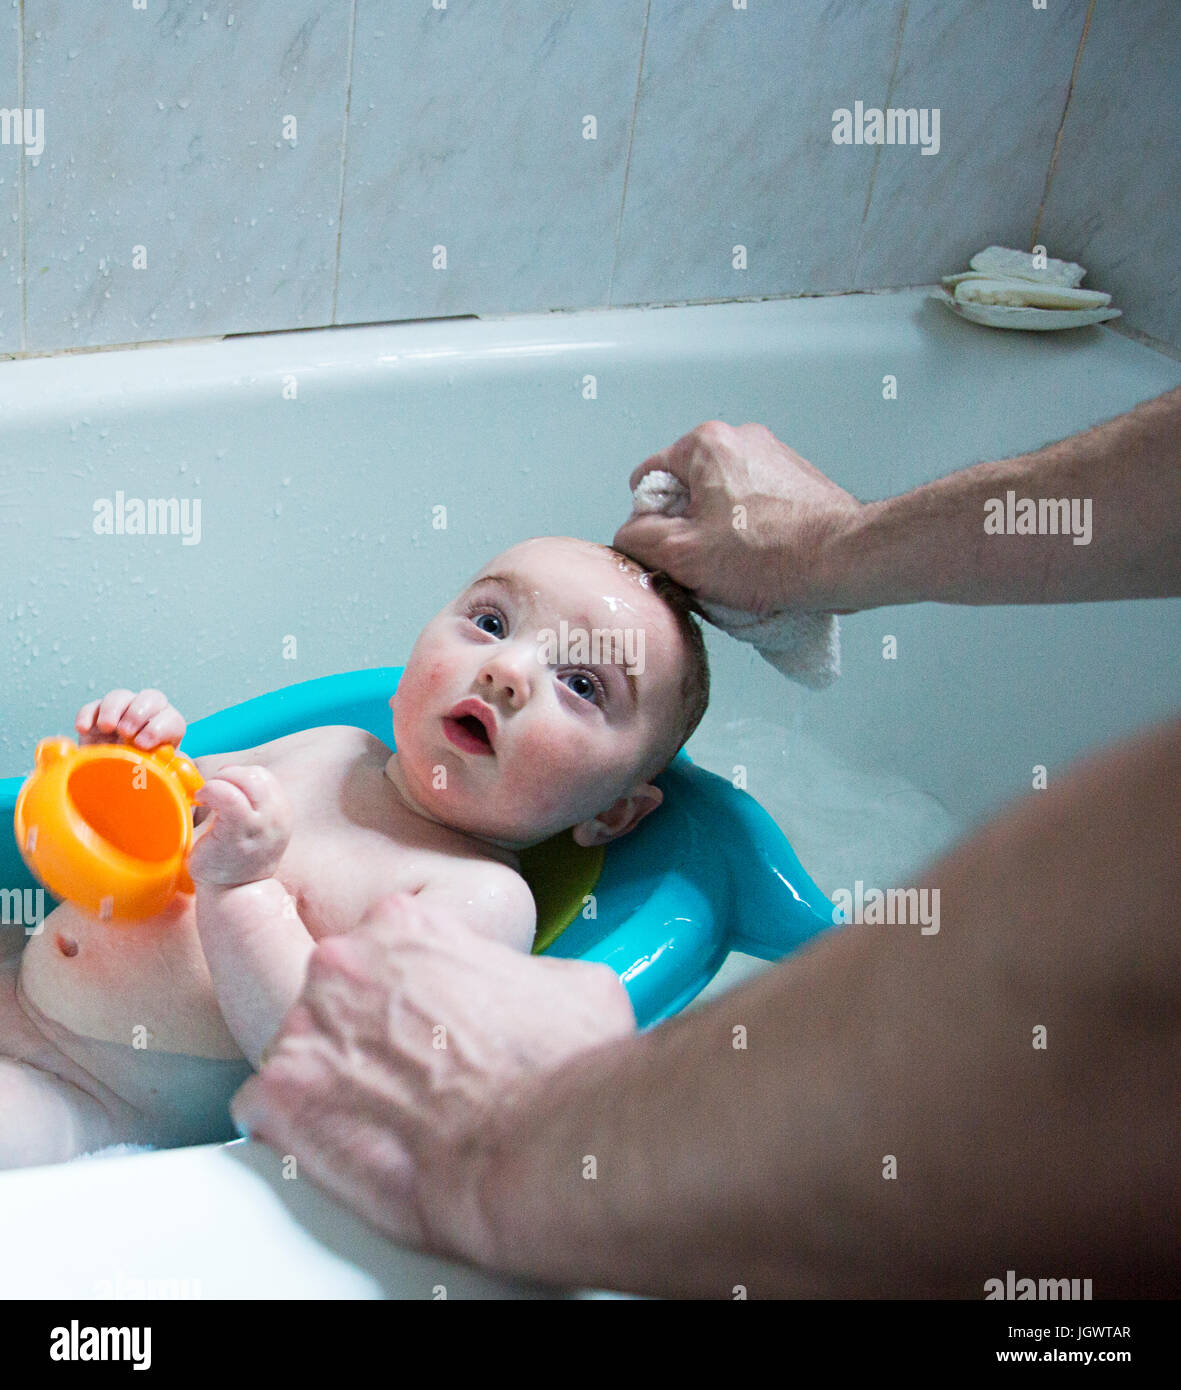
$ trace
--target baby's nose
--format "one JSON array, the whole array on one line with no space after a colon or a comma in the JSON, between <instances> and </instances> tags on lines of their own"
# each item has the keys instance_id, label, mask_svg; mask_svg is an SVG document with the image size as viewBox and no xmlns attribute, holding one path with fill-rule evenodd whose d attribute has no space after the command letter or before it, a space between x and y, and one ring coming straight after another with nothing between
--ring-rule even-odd
<instances>
[{"instance_id":1,"label":"baby's nose","mask_svg":"<svg viewBox=\"0 0 1181 1390\"><path fill-rule=\"evenodd\" d=\"M506 654L501 654L486 664L481 674L481 681L492 689L501 693L511 701L518 702L524 699L528 692L528 678L525 673L523 659L514 660Z\"/></svg>"}]
</instances>

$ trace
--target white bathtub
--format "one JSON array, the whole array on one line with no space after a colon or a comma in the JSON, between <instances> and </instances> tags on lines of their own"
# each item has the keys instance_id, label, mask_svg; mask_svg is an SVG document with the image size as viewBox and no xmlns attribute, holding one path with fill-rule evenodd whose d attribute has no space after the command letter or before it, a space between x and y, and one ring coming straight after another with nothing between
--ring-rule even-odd
<instances>
[{"instance_id":1,"label":"white bathtub","mask_svg":"<svg viewBox=\"0 0 1181 1390\"><path fill-rule=\"evenodd\" d=\"M763 422L858 497L882 497L980 459L1012 455L1098 422L1181 383L1181 364L1100 327L1063 334L1004 334L959 321L918 292L712 306L441 321L284 334L11 362L0 367L0 514L9 691L0 736L0 776L26 772L38 737L65 730L84 698L118 685L160 685L191 719L293 680L403 660L421 623L495 550L530 534L571 533L608 541L627 512L626 478L634 464L706 418ZM819 696L786 684L748 650L713 635L714 700L692 752L720 773L743 761L752 792L774 809L823 888L865 859L900 875L961 824L1028 788L1034 763L1056 771L1081 750L1172 712L1178 696L1179 604L1161 601L1031 609L904 607L844 619L845 678ZM452 1296L530 1293L396 1250L306 1183L284 1183L267 1151L242 1144L98 1160L0 1175L0 1294L78 1298L145 1288L197 1290L203 1297L428 1296L441 1282ZM201 499L200 543L173 536L95 536L94 502L123 497ZM886 810L900 789L938 811L908 843L861 843L867 822L829 793L840 768L846 799L872 785ZM823 819L852 826L838 855L814 830ZM898 660L881 659L885 633L898 637ZM898 400L881 396L886 373L898 378ZM721 984L745 973L736 961Z\"/></svg>"}]
</instances>

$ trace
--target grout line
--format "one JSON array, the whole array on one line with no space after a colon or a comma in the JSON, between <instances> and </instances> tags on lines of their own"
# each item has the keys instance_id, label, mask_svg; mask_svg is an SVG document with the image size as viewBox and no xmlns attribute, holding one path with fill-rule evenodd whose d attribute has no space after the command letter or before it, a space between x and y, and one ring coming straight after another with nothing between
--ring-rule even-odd
<instances>
[{"instance_id":1,"label":"grout line","mask_svg":"<svg viewBox=\"0 0 1181 1390\"><path fill-rule=\"evenodd\" d=\"M235 333L34 350L14 353L0 353L0 363L55 357L207 345L244 339L351 330L375 327L397 327L465 321L496 322L543 315L557 317L612 312L637 312L687 307L705 307L869 295L880 296L904 294L922 289L937 289L932 283L856 289L806 291L696 299L631 302L617 306L605 305L537 309L481 314L472 313L401 319L368 320L338 324L306 325L263 330L248 330Z\"/></svg>"},{"instance_id":2,"label":"grout line","mask_svg":"<svg viewBox=\"0 0 1181 1390\"><path fill-rule=\"evenodd\" d=\"M628 145L613 255L607 298L607 307L611 306L614 287L614 279L618 263L619 250L627 193L638 106L646 49L646 41L652 0L647 0L645 12L640 54L632 115L628 138Z\"/></svg>"},{"instance_id":3,"label":"grout line","mask_svg":"<svg viewBox=\"0 0 1181 1390\"><path fill-rule=\"evenodd\" d=\"M575 308L535 309L496 313L435 316L407 319L379 320L249 331L201 337L135 341L123 343L36 350L17 353L0 353L0 367L5 362L102 353L204 345L286 335L347 331L367 328L398 327L466 321L492 323L539 316L562 317L614 312L632 313L692 307L713 307L861 296L881 297L912 294L920 290L939 290L938 282L834 290L802 291L709 299L668 300L601 306L582 306ZM1123 319L1099 326L1171 358L1181 361L1181 344L1176 345L1134 328Z\"/></svg>"},{"instance_id":4,"label":"grout line","mask_svg":"<svg viewBox=\"0 0 1181 1390\"><path fill-rule=\"evenodd\" d=\"M1074 61L1069 85L1048 166L1041 199L1035 220L1031 240L1031 247L1038 244L1040 229L1056 165L1070 103L1072 98L1096 1L1090 0L1084 22Z\"/></svg>"},{"instance_id":5,"label":"grout line","mask_svg":"<svg viewBox=\"0 0 1181 1390\"><path fill-rule=\"evenodd\" d=\"M17 184L18 202L18 220L20 295L20 319L19 332L20 352L27 351L27 263L25 190L26 148L22 143ZM22 123L25 101L24 0L19 0L18 31L18 107L22 113Z\"/></svg>"},{"instance_id":6,"label":"grout line","mask_svg":"<svg viewBox=\"0 0 1181 1390\"><path fill-rule=\"evenodd\" d=\"M338 210L332 302L330 320L334 326L337 319L342 234L343 230L343 211L347 158L355 41L356 0L352 0L347 66L346 101L342 142L340 180L338 196Z\"/></svg>"},{"instance_id":7,"label":"grout line","mask_svg":"<svg viewBox=\"0 0 1181 1390\"><path fill-rule=\"evenodd\" d=\"M879 144L875 148L862 216L859 228L854 263L852 283L855 287L859 276L864 234L883 147ZM891 71L888 83L884 107L888 108L894 91L906 23L908 15L909 0L903 0Z\"/></svg>"}]
</instances>

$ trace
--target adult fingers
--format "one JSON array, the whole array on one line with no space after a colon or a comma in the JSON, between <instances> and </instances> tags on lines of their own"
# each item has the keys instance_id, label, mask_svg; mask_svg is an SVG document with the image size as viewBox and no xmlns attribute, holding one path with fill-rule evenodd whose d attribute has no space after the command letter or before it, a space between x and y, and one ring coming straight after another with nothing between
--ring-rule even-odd
<instances>
[{"instance_id":1,"label":"adult fingers","mask_svg":"<svg viewBox=\"0 0 1181 1390\"><path fill-rule=\"evenodd\" d=\"M612 546L651 568L664 571L684 587L694 589L698 579L693 563L692 547L695 526L686 518L649 514L627 520L615 535Z\"/></svg>"}]
</instances>

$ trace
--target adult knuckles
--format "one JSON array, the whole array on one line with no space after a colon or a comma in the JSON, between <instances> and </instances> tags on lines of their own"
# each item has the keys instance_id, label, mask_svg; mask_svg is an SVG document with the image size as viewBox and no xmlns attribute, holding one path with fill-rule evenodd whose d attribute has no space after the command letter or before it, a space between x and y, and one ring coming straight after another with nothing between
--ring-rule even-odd
<instances>
[{"instance_id":1,"label":"adult knuckles","mask_svg":"<svg viewBox=\"0 0 1181 1390\"><path fill-rule=\"evenodd\" d=\"M733 433L732 427L722 421L715 419L710 419L698 425L691 433L691 437L696 439L699 443L712 444L728 443Z\"/></svg>"},{"instance_id":2,"label":"adult knuckles","mask_svg":"<svg viewBox=\"0 0 1181 1390\"><path fill-rule=\"evenodd\" d=\"M358 951L347 935L335 935L323 939L315 945L308 962L308 981L322 981L334 975L352 974L358 965Z\"/></svg>"},{"instance_id":3,"label":"adult knuckles","mask_svg":"<svg viewBox=\"0 0 1181 1390\"><path fill-rule=\"evenodd\" d=\"M342 1076L347 1074L348 1068L345 1056L333 1040L317 1030L305 1037L295 1038L285 1027L273 1052L268 1056L257 1077L269 1096L281 1098L286 1104L314 1095L335 1095Z\"/></svg>"},{"instance_id":4,"label":"adult knuckles","mask_svg":"<svg viewBox=\"0 0 1181 1390\"><path fill-rule=\"evenodd\" d=\"M400 973L398 957L400 949L419 939L417 934L398 923L388 924L380 920L366 919L366 925L351 933L330 936L317 943L309 957L307 979L309 985L330 989L336 981L344 980L352 987L374 985L383 981L392 986Z\"/></svg>"},{"instance_id":5,"label":"adult knuckles","mask_svg":"<svg viewBox=\"0 0 1181 1390\"><path fill-rule=\"evenodd\" d=\"M768 427L760 422L748 422L737 428L736 434L748 436L763 442L776 440L776 437Z\"/></svg>"},{"instance_id":6,"label":"adult knuckles","mask_svg":"<svg viewBox=\"0 0 1181 1390\"><path fill-rule=\"evenodd\" d=\"M265 1061L258 1075L259 1091L270 1101L284 1104L308 1085L308 1068L304 1059L290 1051L279 1049Z\"/></svg>"},{"instance_id":7,"label":"adult knuckles","mask_svg":"<svg viewBox=\"0 0 1181 1390\"><path fill-rule=\"evenodd\" d=\"M317 1031L316 1022L312 1012L301 997L291 1007L283 1020L281 1031L276 1043L289 1045L294 1040L310 1036Z\"/></svg>"}]
</instances>

